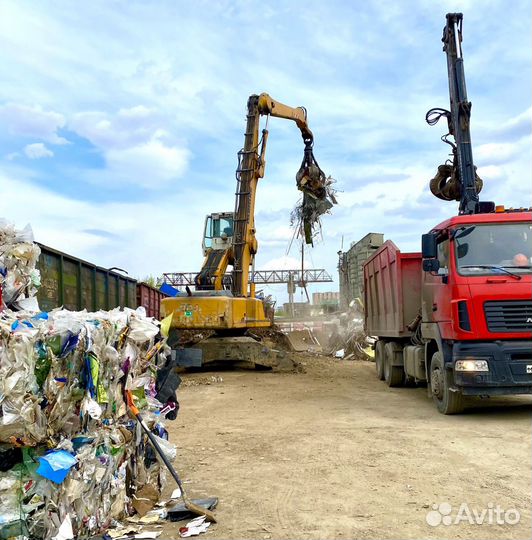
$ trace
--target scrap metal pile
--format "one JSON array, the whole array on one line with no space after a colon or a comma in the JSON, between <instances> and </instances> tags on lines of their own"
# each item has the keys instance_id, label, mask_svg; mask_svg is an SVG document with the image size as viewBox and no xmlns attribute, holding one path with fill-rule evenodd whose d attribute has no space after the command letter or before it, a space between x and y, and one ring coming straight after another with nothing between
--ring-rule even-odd
<instances>
[{"instance_id":1,"label":"scrap metal pile","mask_svg":"<svg viewBox=\"0 0 532 540\"><path fill-rule=\"evenodd\" d=\"M174 392L180 380L170 369L169 351L158 321L145 316L144 308L132 309L90 313L57 309L51 312L0 310L0 538L88 538L116 524L117 520L136 513L143 515L157 503L164 478L164 471L140 427L129 415L125 395L130 390L137 406L167 454L175 454L175 448L167 440L164 417L175 418L178 407ZM20 266L3 267L3 277L15 275L18 289L22 283L29 285L23 277L31 274L31 260L22 257ZM13 257L29 252L22 247Z\"/></svg>"},{"instance_id":2,"label":"scrap metal pile","mask_svg":"<svg viewBox=\"0 0 532 540\"><path fill-rule=\"evenodd\" d=\"M333 330L329 338L329 353L336 358L358 360L374 360L374 354L373 347L375 339L365 334L363 319L364 308L359 298L350 302L347 311L341 313L337 319L330 320L333 326Z\"/></svg>"}]
</instances>

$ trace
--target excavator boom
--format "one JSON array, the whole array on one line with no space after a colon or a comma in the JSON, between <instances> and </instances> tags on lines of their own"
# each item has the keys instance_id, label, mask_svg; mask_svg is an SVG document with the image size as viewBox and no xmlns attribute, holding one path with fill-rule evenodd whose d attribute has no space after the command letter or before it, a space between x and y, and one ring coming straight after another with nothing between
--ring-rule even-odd
<instances>
[{"instance_id":1,"label":"excavator boom","mask_svg":"<svg viewBox=\"0 0 532 540\"><path fill-rule=\"evenodd\" d=\"M249 286L249 270L258 248L254 217L256 193L258 181L264 174L266 147L269 133L265 128L262 132L262 138L259 142L260 122L260 117L265 115L294 121L300 130L304 143L306 153L312 155L312 148L314 140L313 134L308 126L306 110L302 107L290 107L275 100L265 93L249 96L247 107L247 120L244 146L239 155L239 166L237 170L237 186L234 218L233 255L233 270L232 289L233 295L239 297L254 296L254 285ZM327 193L318 191L310 182L303 187L298 180L298 188L312 191L316 199L324 199ZM315 174L321 175L316 183L323 189L323 182L325 177L319 169Z\"/></svg>"},{"instance_id":2,"label":"excavator boom","mask_svg":"<svg viewBox=\"0 0 532 540\"><path fill-rule=\"evenodd\" d=\"M307 124L307 113L305 108L301 107L294 108L285 105L273 99L266 93L262 93L259 97L258 107L261 115L270 115L274 117L287 119L295 121L301 132L304 141L312 143L313 141L313 135Z\"/></svg>"}]
</instances>

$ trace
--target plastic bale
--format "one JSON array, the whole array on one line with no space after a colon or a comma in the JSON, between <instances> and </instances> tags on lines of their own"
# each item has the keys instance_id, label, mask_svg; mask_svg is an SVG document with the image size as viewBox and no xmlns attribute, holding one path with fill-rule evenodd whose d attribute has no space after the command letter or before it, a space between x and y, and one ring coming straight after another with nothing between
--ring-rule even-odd
<instances>
[{"instance_id":1,"label":"plastic bale","mask_svg":"<svg viewBox=\"0 0 532 540\"><path fill-rule=\"evenodd\" d=\"M34 455L30 461L50 465L50 456L71 456L72 467L43 470L47 479L33 473L31 485L39 485L39 493L31 494L28 504L33 510L24 516L24 526L30 531L39 531L36 537L49 539L56 536L62 524L69 522L76 537L88 537L105 531L115 519L120 519L132 511L132 500L145 486L150 485L160 492L164 478L164 471L155 457L149 455L151 448L135 422L128 416L123 397L126 388L135 392L146 419L160 435L165 431L155 427L161 422L161 416L155 413L165 405L156 399L157 392L156 377L158 368L166 365L169 348L161 340L158 323L143 316L142 310L118 309L107 312L86 313L58 309L43 316L32 312L4 310L0 315L0 441L13 447L33 448ZM53 476L61 470L63 477Z\"/></svg>"}]
</instances>

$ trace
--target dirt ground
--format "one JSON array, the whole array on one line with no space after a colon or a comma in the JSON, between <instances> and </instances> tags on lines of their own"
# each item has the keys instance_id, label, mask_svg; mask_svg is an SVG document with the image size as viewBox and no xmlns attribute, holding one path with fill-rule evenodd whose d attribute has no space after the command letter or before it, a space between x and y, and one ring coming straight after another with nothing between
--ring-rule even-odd
<instances>
[{"instance_id":1,"label":"dirt ground","mask_svg":"<svg viewBox=\"0 0 532 540\"><path fill-rule=\"evenodd\" d=\"M440 416L422 388L389 388L375 377L373 363L340 361L309 356L302 358L304 373L280 373L245 371L218 371L184 375L184 385L179 391L181 410L177 420L170 424L170 439L178 445L177 466L184 478L189 497L217 496L220 500L216 513L219 521L205 535L213 539L235 539L460 538L531 538L531 422L532 400L529 396L469 401L468 412L459 416ZM457 524L429 526L425 516L441 503L450 503L453 521L463 503L467 505L460 514L465 520ZM516 524L494 525L497 504L504 510L517 509L521 520ZM180 523L166 523L161 539L176 538ZM466 522L468 515L486 509L483 526Z\"/></svg>"}]
</instances>

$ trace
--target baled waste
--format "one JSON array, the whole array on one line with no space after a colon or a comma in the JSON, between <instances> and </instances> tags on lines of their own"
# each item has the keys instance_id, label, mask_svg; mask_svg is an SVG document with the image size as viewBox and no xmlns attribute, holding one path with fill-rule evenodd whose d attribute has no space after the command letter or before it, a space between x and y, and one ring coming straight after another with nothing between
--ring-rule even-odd
<instances>
[{"instance_id":1,"label":"baled waste","mask_svg":"<svg viewBox=\"0 0 532 540\"><path fill-rule=\"evenodd\" d=\"M33 242L33 234L30 225L21 230L17 230L13 225L0 218L0 311L2 306L17 309L39 310L35 297L37 290L40 285L40 274L36 266L40 253L40 247Z\"/></svg>"},{"instance_id":2,"label":"baled waste","mask_svg":"<svg viewBox=\"0 0 532 540\"><path fill-rule=\"evenodd\" d=\"M171 364L170 351L159 322L146 316L144 308L89 312L74 312L62 309L40 313L35 297L39 280L34 267L39 250L28 234L22 235L11 226L4 226L0 231L0 266L3 303L0 311L0 538L88 538L118 524L119 520L136 513L141 516L152 510L158 500L166 473L138 423L129 415L125 395L129 394L169 459L175 458L176 447L169 443L164 423L166 418L175 418L178 406L175 391L179 383L178 376L169 376Z\"/></svg>"},{"instance_id":3,"label":"baled waste","mask_svg":"<svg viewBox=\"0 0 532 540\"><path fill-rule=\"evenodd\" d=\"M167 364L167 346L157 347L161 339L159 323L144 316L143 309L91 313L56 310L49 313L37 313L4 311L0 315L0 501L3 510L0 525L1 535L23 535L38 538L52 538L66 519L70 520L76 537L81 538L105 529L125 515L150 511L158 499L165 475L156 456L136 422L128 414L123 392L129 390L148 424L170 456L175 455L175 447L169 443L160 410L175 411L175 388L163 388L157 372ZM162 394L168 399L167 403L158 401ZM159 351L152 356L154 346Z\"/></svg>"}]
</instances>

